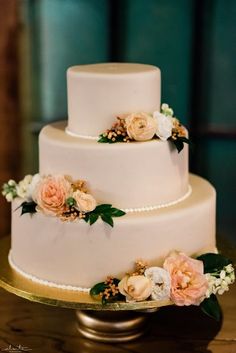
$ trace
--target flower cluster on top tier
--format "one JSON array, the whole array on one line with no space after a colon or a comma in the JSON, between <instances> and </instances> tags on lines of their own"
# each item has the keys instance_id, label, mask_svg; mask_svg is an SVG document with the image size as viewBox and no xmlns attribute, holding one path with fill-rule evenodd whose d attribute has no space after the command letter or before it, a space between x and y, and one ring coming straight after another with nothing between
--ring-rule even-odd
<instances>
[{"instance_id":1,"label":"flower cluster on top tier","mask_svg":"<svg viewBox=\"0 0 236 353\"><path fill-rule=\"evenodd\" d=\"M128 302L138 302L148 300L152 300L157 301L157 307L159 301L171 302L178 306L200 305L201 308L205 313L219 320L220 310L215 294L222 294L229 289L229 285L235 281L234 269L230 260L219 254L210 253L204 254L195 259L190 257L183 253L179 252L173 252L163 261L163 267L148 267L146 263L140 260L136 262L135 271L127 274L120 280L116 278L108 277L106 281L96 284L90 291L90 295L94 297L99 296L104 304L108 302L125 300Z\"/></svg>"},{"instance_id":2,"label":"flower cluster on top tier","mask_svg":"<svg viewBox=\"0 0 236 353\"><path fill-rule=\"evenodd\" d=\"M179 153L182 149L184 143L189 143L185 129L174 115L172 108L170 108L168 104L161 104L161 111L155 111L152 115L145 112L138 112L129 114L125 114L117 117L117 122L109 129L100 135L98 142L105 143L140 141L147 141L156 137L163 141L169 140L173 142Z\"/></svg>"},{"instance_id":3,"label":"flower cluster on top tier","mask_svg":"<svg viewBox=\"0 0 236 353\"><path fill-rule=\"evenodd\" d=\"M2 195L3 194L9 202L18 197L24 200L21 205L22 209L22 214L27 213L35 213L39 211L47 215L59 217L62 221L73 221L77 219L83 219L91 225L97 221L99 217L105 222L112 226L113 226L113 217L119 217L125 214L123 211L113 207L109 204L103 204L97 205L97 202L93 196L87 190L86 182L82 180L73 180L70 176L60 175L43 175L35 174L34 176L30 175L26 175L18 184L14 180L10 180L3 185Z\"/></svg>"}]
</instances>

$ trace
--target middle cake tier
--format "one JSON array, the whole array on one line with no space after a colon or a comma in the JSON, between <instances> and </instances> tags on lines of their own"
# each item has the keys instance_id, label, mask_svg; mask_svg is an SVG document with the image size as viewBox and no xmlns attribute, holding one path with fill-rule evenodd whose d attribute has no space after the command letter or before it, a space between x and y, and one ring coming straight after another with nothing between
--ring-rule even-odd
<instances>
[{"instance_id":1,"label":"middle cake tier","mask_svg":"<svg viewBox=\"0 0 236 353\"><path fill-rule=\"evenodd\" d=\"M41 175L54 174L70 175L73 179L81 179L86 181L90 191L98 203L111 203L116 207L126 210L164 205L177 202L186 196L188 192L188 148L187 144L179 154L172 143L167 141L155 140L144 142L122 143L109 144L99 143L95 140L73 137L69 135L65 132L66 122L57 122L43 128L40 134L39 141L39 170Z\"/></svg>"}]
</instances>

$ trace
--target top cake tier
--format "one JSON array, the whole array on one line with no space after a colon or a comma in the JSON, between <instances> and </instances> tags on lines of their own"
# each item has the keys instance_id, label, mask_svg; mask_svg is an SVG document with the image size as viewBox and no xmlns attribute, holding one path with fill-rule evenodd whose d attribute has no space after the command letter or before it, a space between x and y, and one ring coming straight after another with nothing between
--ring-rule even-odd
<instances>
[{"instance_id":1,"label":"top cake tier","mask_svg":"<svg viewBox=\"0 0 236 353\"><path fill-rule=\"evenodd\" d=\"M141 111L151 113L160 109L160 70L154 66L141 64L121 63L104 63L102 64L82 65L70 67L67 72L68 104L68 124L67 131L73 134L86 137L89 136L97 137L114 123L116 117L123 114Z\"/></svg>"}]
</instances>

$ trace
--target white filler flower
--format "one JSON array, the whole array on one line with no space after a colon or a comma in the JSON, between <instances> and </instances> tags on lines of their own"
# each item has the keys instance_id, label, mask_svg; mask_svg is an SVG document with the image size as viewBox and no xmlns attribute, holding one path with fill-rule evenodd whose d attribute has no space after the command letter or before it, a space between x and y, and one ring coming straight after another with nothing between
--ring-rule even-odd
<instances>
[{"instance_id":1,"label":"white filler flower","mask_svg":"<svg viewBox=\"0 0 236 353\"><path fill-rule=\"evenodd\" d=\"M173 116L174 113L172 108L170 108L168 104L164 103L161 105L161 113L163 113L165 115L169 116Z\"/></svg>"},{"instance_id":2,"label":"white filler flower","mask_svg":"<svg viewBox=\"0 0 236 353\"><path fill-rule=\"evenodd\" d=\"M165 270L163 268L157 267L151 267L146 269L144 275L150 279L151 279L152 283L153 283L151 297L154 300L166 300L170 298L170 294L171 282L170 274Z\"/></svg>"},{"instance_id":3,"label":"white filler flower","mask_svg":"<svg viewBox=\"0 0 236 353\"><path fill-rule=\"evenodd\" d=\"M17 186L16 189L18 197L23 198L25 198L27 193L28 188L31 183L32 179L32 175L26 175L23 180L20 181Z\"/></svg>"},{"instance_id":4,"label":"white filler flower","mask_svg":"<svg viewBox=\"0 0 236 353\"><path fill-rule=\"evenodd\" d=\"M222 270L215 273L206 273L205 275L208 281L209 287L207 291L206 296L208 298L213 294L217 294L222 295L224 292L229 290L229 285L235 282L235 275L233 266L234 265L230 264L226 266L225 266Z\"/></svg>"}]
</instances>

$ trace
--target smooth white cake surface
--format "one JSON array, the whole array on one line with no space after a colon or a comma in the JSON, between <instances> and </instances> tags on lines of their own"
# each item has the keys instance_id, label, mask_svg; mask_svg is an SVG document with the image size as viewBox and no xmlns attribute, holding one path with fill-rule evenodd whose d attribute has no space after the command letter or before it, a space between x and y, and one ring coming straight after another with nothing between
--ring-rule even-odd
<instances>
[{"instance_id":1,"label":"smooth white cake surface","mask_svg":"<svg viewBox=\"0 0 236 353\"><path fill-rule=\"evenodd\" d=\"M54 174L66 174L70 175L75 179L83 179L88 181L88 185L91 192L99 203L111 203L119 208L137 208L162 204L177 200L187 193L188 189L188 145L179 154L172 144L158 140L148 141L144 143L140 142L136 142L128 144L124 143L117 143L110 145L91 140L75 138L70 136L64 132L65 122L52 124L47 126L41 131L39 141L39 170L41 175Z\"/></svg>"},{"instance_id":2,"label":"smooth white cake surface","mask_svg":"<svg viewBox=\"0 0 236 353\"><path fill-rule=\"evenodd\" d=\"M61 284L83 287L90 287L96 283L105 279L107 275L122 276L128 271L132 270L134 262L139 259L147 261L151 264L161 264L164 258L173 250L180 250L189 255L211 251L215 251L215 190L208 182L199 177L192 175L190 180L193 190L192 194L184 201L177 205L156 211L131 214L115 219L114 229L100 221L89 227L83 220L72 222L63 222L59 219L38 213L32 216L27 214L20 216L20 209L16 210L19 201L13 202L12 223L12 258L15 264L22 270L41 279Z\"/></svg>"},{"instance_id":3,"label":"smooth white cake surface","mask_svg":"<svg viewBox=\"0 0 236 353\"><path fill-rule=\"evenodd\" d=\"M111 126L118 115L133 112L141 111L153 113L156 110L160 110L160 70L154 66L141 64L121 63L105 63L101 64L74 66L68 69L67 74L68 100L68 130L73 133L86 136L97 136Z\"/></svg>"}]
</instances>

